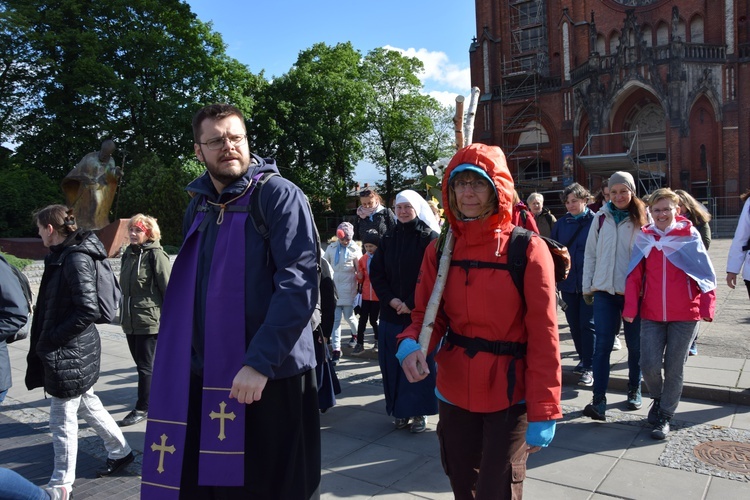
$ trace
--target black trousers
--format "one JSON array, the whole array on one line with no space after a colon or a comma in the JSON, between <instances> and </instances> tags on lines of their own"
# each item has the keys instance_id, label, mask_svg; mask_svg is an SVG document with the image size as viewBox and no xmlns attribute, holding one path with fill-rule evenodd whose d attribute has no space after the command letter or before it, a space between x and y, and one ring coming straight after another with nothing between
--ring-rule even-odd
<instances>
[{"instance_id":1,"label":"black trousers","mask_svg":"<svg viewBox=\"0 0 750 500\"><path fill-rule=\"evenodd\" d=\"M357 340L358 344L364 344L364 334L368 320L372 326L376 344L377 344L378 334L378 320L380 309L380 301L375 301L363 300L361 307L358 325Z\"/></svg>"},{"instance_id":2,"label":"black trousers","mask_svg":"<svg viewBox=\"0 0 750 500\"><path fill-rule=\"evenodd\" d=\"M134 408L139 411L148 411L151 384L154 359L158 334L147 334L141 335L131 334L127 334L126 337L129 349L134 361L135 361L138 375L138 399Z\"/></svg>"},{"instance_id":3,"label":"black trousers","mask_svg":"<svg viewBox=\"0 0 750 500\"><path fill-rule=\"evenodd\" d=\"M200 442L201 378L191 377L187 430L179 499L211 500L254 499L305 500L319 497L319 490L321 466L320 423L315 372L311 370L302 374L280 380L269 380L262 393L262 399L246 406L245 419L245 485L241 487L198 486L198 455Z\"/></svg>"}]
</instances>

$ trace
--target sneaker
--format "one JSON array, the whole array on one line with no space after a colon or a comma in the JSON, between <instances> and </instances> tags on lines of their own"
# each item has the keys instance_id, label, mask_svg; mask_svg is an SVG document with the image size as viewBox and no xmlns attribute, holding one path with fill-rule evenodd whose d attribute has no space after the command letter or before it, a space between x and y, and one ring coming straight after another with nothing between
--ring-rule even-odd
<instances>
[{"instance_id":1,"label":"sneaker","mask_svg":"<svg viewBox=\"0 0 750 500\"><path fill-rule=\"evenodd\" d=\"M51 500L68 500L68 498L72 498L72 495L69 496L69 493L65 487L51 487L47 486L42 488Z\"/></svg>"},{"instance_id":2,"label":"sneaker","mask_svg":"<svg viewBox=\"0 0 750 500\"><path fill-rule=\"evenodd\" d=\"M331 361L334 366L337 365L341 357L341 351L339 350L334 350L331 357Z\"/></svg>"},{"instance_id":3,"label":"sneaker","mask_svg":"<svg viewBox=\"0 0 750 500\"><path fill-rule=\"evenodd\" d=\"M612 350L615 351L617 351L621 350L622 346L620 339L619 340L619 335L616 335L614 339L614 342Z\"/></svg>"},{"instance_id":4,"label":"sneaker","mask_svg":"<svg viewBox=\"0 0 750 500\"><path fill-rule=\"evenodd\" d=\"M670 425L671 417L664 412L658 411L657 422L654 426L654 428L651 433L651 438L658 440L664 440L667 436L670 431Z\"/></svg>"},{"instance_id":5,"label":"sneaker","mask_svg":"<svg viewBox=\"0 0 750 500\"><path fill-rule=\"evenodd\" d=\"M606 396L596 396L595 394L591 403L584 408L583 413L586 416L591 418L595 420L606 421Z\"/></svg>"},{"instance_id":6,"label":"sneaker","mask_svg":"<svg viewBox=\"0 0 750 500\"><path fill-rule=\"evenodd\" d=\"M109 476L115 473L127 465L134 461L134 455L132 451L127 455L120 459L107 459L105 469L97 471L96 474L98 478Z\"/></svg>"},{"instance_id":7,"label":"sneaker","mask_svg":"<svg viewBox=\"0 0 750 500\"><path fill-rule=\"evenodd\" d=\"M696 356L698 355L697 346L695 341L693 341L689 349L689 356Z\"/></svg>"},{"instance_id":8,"label":"sneaker","mask_svg":"<svg viewBox=\"0 0 750 500\"><path fill-rule=\"evenodd\" d=\"M355 336L354 337L353 335L348 344L348 346L351 348L355 348L357 344L357 341Z\"/></svg>"},{"instance_id":9,"label":"sneaker","mask_svg":"<svg viewBox=\"0 0 750 500\"><path fill-rule=\"evenodd\" d=\"M578 384L580 386L589 387L593 386L593 372L590 370L585 370L581 375L579 379Z\"/></svg>"},{"instance_id":10,"label":"sneaker","mask_svg":"<svg viewBox=\"0 0 750 500\"><path fill-rule=\"evenodd\" d=\"M398 430L403 429L409 426L409 423L410 419L408 418L396 418L394 422L395 428Z\"/></svg>"},{"instance_id":11,"label":"sneaker","mask_svg":"<svg viewBox=\"0 0 750 500\"><path fill-rule=\"evenodd\" d=\"M378 352L378 345L377 341L376 341L372 348L372 349L374 352Z\"/></svg>"},{"instance_id":12,"label":"sneaker","mask_svg":"<svg viewBox=\"0 0 750 500\"><path fill-rule=\"evenodd\" d=\"M418 416L413 418L410 428L410 433L420 433L426 430L426 416Z\"/></svg>"},{"instance_id":13,"label":"sneaker","mask_svg":"<svg viewBox=\"0 0 750 500\"><path fill-rule=\"evenodd\" d=\"M629 385L628 387L627 400L627 408L630 410L636 410L641 408L642 404L641 389L640 385L633 387Z\"/></svg>"},{"instance_id":14,"label":"sneaker","mask_svg":"<svg viewBox=\"0 0 750 500\"><path fill-rule=\"evenodd\" d=\"M362 344L356 344L351 354L354 355L360 355L364 352L364 348Z\"/></svg>"},{"instance_id":15,"label":"sneaker","mask_svg":"<svg viewBox=\"0 0 750 500\"><path fill-rule=\"evenodd\" d=\"M127 414L125 418L117 424L121 427L130 426L139 423L147 418L147 411L141 411L134 409Z\"/></svg>"},{"instance_id":16,"label":"sneaker","mask_svg":"<svg viewBox=\"0 0 750 500\"><path fill-rule=\"evenodd\" d=\"M647 418L647 422L652 425L656 425L658 422L658 416L660 409L660 398L654 398L651 403Z\"/></svg>"},{"instance_id":17,"label":"sneaker","mask_svg":"<svg viewBox=\"0 0 750 500\"><path fill-rule=\"evenodd\" d=\"M582 362L580 362L574 367L573 372L574 373L583 375L582 374L586 371L585 369Z\"/></svg>"}]
</instances>

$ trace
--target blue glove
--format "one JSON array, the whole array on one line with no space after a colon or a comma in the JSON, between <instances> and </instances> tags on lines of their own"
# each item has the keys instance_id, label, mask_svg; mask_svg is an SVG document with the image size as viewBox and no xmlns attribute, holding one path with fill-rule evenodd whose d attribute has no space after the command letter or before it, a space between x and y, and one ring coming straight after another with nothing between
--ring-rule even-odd
<instances>
[{"instance_id":1,"label":"blue glove","mask_svg":"<svg viewBox=\"0 0 750 500\"><path fill-rule=\"evenodd\" d=\"M409 355L414 352L420 349L419 345L415 339L407 338L402 340L398 348L396 355L400 365L402 364L404 359Z\"/></svg>"},{"instance_id":2,"label":"blue glove","mask_svg":"<svg viewBox=\"0 0 750 500\"><path fill-rule=\"evenodd\" d=\"M554 420L547 420L549 421L529 422L526 434L526 443L531 446L547 447L552 441L555 435L556 421Z\"/></svg>"}]
</instances>

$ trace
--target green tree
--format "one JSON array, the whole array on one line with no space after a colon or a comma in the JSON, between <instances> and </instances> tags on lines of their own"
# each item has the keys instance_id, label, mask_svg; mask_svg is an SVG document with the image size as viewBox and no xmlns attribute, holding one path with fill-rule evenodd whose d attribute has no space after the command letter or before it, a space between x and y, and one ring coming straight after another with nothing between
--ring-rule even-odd
<instances>
[{"instance_id":1,"label":"green tree","mask_svg":"<svg viewBox=\"0 0 750 500\"><path fill-rule=\"evenodd\" d=\"M111 138L134 159L152 151L165 162L191 151L192 140L190 126L191 117L200 104L220 100L230 100L250 112L252 96L262 78L251 74L245 66L227 56L221 37L192 13L188 5L178 0L116 0L97 2L90 0L5 0L5 18L18 29L19 35L38 56L33 68L38 86L37 98L21 121L15 141L20 143L18 154L57 181L85 154L97 148L104 138Z\"/></svg>"},{"instance_id":2,"label":"green tree","mask_svg":"<svg viewBox=\"0 0 750 500\"><path fill-rule=\"evenodd\" d=\"M367 91L365 82L360 77L361 56L350 43L341 43L334 46L319 43L300 53L294 66L286 73L272 82L256 116L258 125L265 133L259 140L266 153L276 158L283 174L298 185L314 200L320 201L330 199L335 211L343 210L347 187L351 184L353 172L357 162L362 158L362 144L360 138L366 129L365 116L365 103L362 97Z\"/></svg>"},{"instance_id":3,"label":"green tree","mask_svg":"<svg viewBox=\"0 0 750 500\"><path fill-rule=\"evenodd\" d=\"M182 243L182 228L183 216L190 198L184 188L188 183L203 173L205 167L194 158L177 159L165 164L157 155L152 153L139 160L141 166L121 189L118 211L126 219L137 213L145 213L156 218L161 230L163 244L178 246Z\"/></svg>"},{"instance_id":4,"label":"green tree","mask_svg":"<svg viewBox=\"0 0 750 500\"><path fill-rule=\"evenodd\" d=\"M392 200L395 192L414 180L416 176L422 174L424 167L433 163L440 157L446 155L450 148L449 119L447 112L435 99L421 93L423 87L418 77L424 66L418 59L406 57L395 51L379 48L370 52L365 59L363 67L363 76L370 89L367 101L367 120L371 130L365 135L366 157L379 168L386 178L384 188L386 203Z\"/></svg>"},{"instance_id":5,"label":"green tree","mask_svg":"<svg viewBox=\"0 0 750 500\"><path fill-rule=\"evenodd\" d=\"M0 235L4 237L30 237L36 235L37 231L32 221L32 214L37 210L47 205L62 202L62 195L58 186L42 173L31 167L11 164L0 168Z\"/></svg>"}]
</instances>

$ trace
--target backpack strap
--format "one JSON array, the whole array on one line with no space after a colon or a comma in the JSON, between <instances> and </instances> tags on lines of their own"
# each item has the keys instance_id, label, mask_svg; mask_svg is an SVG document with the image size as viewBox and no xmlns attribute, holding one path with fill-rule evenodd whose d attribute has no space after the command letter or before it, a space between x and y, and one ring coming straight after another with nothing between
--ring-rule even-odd
<instances>
[{"instance_id":1,"label":"backpack strap","mask_svg":"<svg viewBox=\"0 0 750 500\"><path fill-rule=\"evenodd\" d=\"M509 245L508 256L509 271L516 287L521 297L522 301L524 300L524 276L527 263L527 259L526 252L530 241L534 233L531 231L517 225L512 231Z\"/></svg>"}]
</instances>

